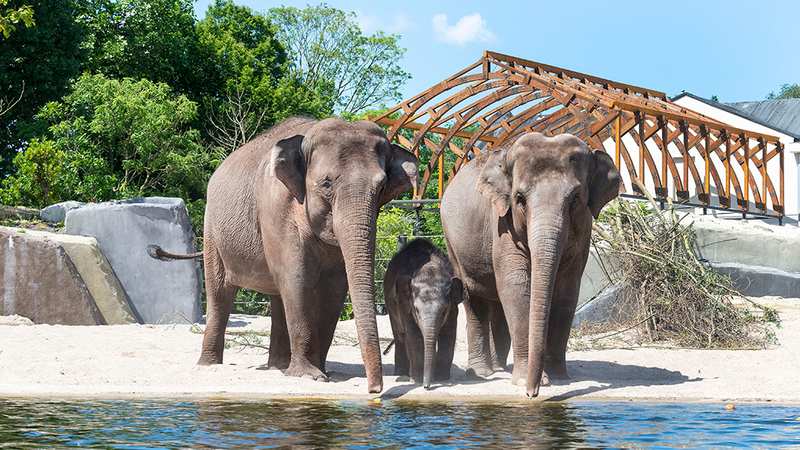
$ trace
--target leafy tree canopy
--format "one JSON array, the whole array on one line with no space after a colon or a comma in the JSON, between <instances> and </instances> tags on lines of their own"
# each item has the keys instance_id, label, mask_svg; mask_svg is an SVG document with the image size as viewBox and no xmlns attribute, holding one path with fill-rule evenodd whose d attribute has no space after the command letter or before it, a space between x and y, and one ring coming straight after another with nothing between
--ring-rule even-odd
<instances>
[{"instance_id":1,"label":"leafy tree canopy","mask_svg":"<svg viewBox=\"0 0 800 450\"><path fill-rule=\"evenodd\" d=\"M800 98L800 84L783 84L777 93L772 92L766 97L769 99L781 99Z\"/></svg>"},{"instance_id":2,"label":"leafy tree canopy","mask_svg":"<svg viewBox=\"0 0 800 450\"><path fill-rule=\"evenodd\" d=\"M245 7L236 5L230 0L216 0L209 8L204 19L197 26L200 44L210 60L213 68L208 74L211 78L206 82L212 86L205 99L208 106L208 130L213 139L227 151L231 151L246 141L256 133L290 115L305 114L319 117L329 115L332 111L332 101L288 73L288 63L286 51L276 38L276 30L268 18ZM236 137L227 139L233 133Z\"/></svg>"},{"instance_id":3,"label":"leafy tree canopy","mask_svg":"<svg viewBox=\"0 0 800 450\"><path fill-rule=\"evenodd\" d=\"M46 103L61 98L67 91L71 80L80 73L85 52L82 47L86 31L75 19L82 10L78 0L25 0L25 4L31 8L36 21L36 26L18 29L0 43L0 96L5 100L20 98L12 110L0 118L0 178L6 173L11 160L23 141L28 140L38 131L30 129L32 116ZM10 0L6 5L13 10L23 7L17 0Z\"/></svg>"},{"instance_id":4,"label":"leafy tree canopy","mask_svg":"<svg viewBox=\"0 0 800 450\"><path fill-rule=\"evenodd\" d=\"M74 84L72 92L60 101L47 103L36 117L48 125L47 133L14 158L17 173L8 179L2 192L3 202L41 207L53 201L70 200L93 201L148 195L169 195L189 199L202 197L204 190L210 162L200 143L198 131L190 127L197 113L197 105L182 95L176 95L168 85L144 80L114 80L101 75L86 75L80 77Z\"/></svg>"},{"instance_id":5,"label":"leafy tree canopy","mask_svg":"<svg viewBox=\"0 0 800 450\"><path fill-rule=\"evenodd\" d=\"M30 5L23 5L15 7L8 7L9 0L0 0L0 34L4 38L8 38L13 31L16 30L16 24L22 23L27 29L34 25L33 10Z\"/></svg>"},{"instance_id":6,"label":"leafy tree canopy","mask_svg":"<svg viewBox=\"0 0 800 450\"><path fill-rule=\"evenodd\" d=\"M348 13L323 4L302 9L291 7L280 7L269 10L269 16L279 29L278 38L292 57L292 71L306 85L319 92L324 92L334 100L336 112L347 116L400 99L400 87L411 76L398 65L406 50L399 46L399 36L377 33L371 36L365 36L357 24L354 13Z\"/></svg>"}]
</instances>

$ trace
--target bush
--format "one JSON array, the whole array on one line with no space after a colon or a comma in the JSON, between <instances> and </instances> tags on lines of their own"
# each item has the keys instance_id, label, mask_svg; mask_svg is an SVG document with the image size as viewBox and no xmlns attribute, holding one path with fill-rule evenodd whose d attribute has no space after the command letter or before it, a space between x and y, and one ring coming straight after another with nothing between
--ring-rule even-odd
<instances>
[{"instance_id":1,"label":"bush","mask_svg":"<svg viewBox=\"0 0 800 450\"><path fill-rule=\"evenodd\" d=\"M167 85L146 80L113 80L100 75L84 75L74 82L72 92L58 102L48 103L37 115L37 120L47 127L46 137L34 140L14 159L16 173L4 182L3 197L34 206L45 206L50 203L64 200L99 201L136 196L159 195L182 197L188 202L203 198L209 173L209 155L200 144L199 133L189 125L196 119L197 106L183 96L175 95ZM34 185L41 182L43 176L47 181L41 188Z\"/></svg>"},{"instance_id":2,"label":"bush","mask_svg":"<svg viewBox=\"0 0 800 450\"><path fill-rule=\"evenodd\" d=\"M615 261L616 270L607 274L612 282L621 286L623 306L633 311L633 318L619 325L639 330L640 339L646 342L665 341L692 348L762 348L774 341L774 334L770 325L779 323L777 312L748 299L734 289L730 278L714 271L698 257L695 236L691 224L684 224L672 208L664 213L654 205L618 200L605 210L599 222L595 224L594 245L604 259Z\"/></svg>"}]
</instances>

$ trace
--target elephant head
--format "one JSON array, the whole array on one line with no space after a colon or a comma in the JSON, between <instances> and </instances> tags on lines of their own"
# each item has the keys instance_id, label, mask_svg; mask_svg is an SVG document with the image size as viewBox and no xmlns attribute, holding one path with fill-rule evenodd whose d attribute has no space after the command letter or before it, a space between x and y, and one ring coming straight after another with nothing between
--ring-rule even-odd
<instances>
[{"instance_id":1,"label":"elephant head","mask_svg":"<svg viewBox=\"0 0 800 450\"><path fill-rule=\"evenodd\" d=\"M443 349L437 349L439 334L448 318L463 300L463 286L461 280L441 268L432 265L424 267L412 278L405 276L399 277L397 281L398 297L412 299L408 304L411 314L421 333L423 342L423 349L412 349L415 353L421 351L424 356L423 363L422 384L425 389L429 388L434 378L435 360L437 351L447 351Z\"/></svg>"},{"instance_id":2,"label":"elephant head","mask_svg":"<svg viewBox=\"0 0 800 450\"><path fill-rule=\"evenodd\" d=\"M417 178L417 159L411 152L389 142L383 130L374 123L365 121L350 123L337 119L327 119L317 123L304 135L296 135L279 141L273 149L270 164L272 174L283 183L302 208L307 219L308 229L298 231L307 234L309 240L319 240L330 246L339 247L343 257L362 355L364 361L370 392L380 392L382 388L382 370L374 305L374 259L376 222L378 211L381 206L414 186Z\"/></svg>"},{"instance_id":3,"label":"elephant head","mask_svg":"<svg viewBox=\"0 0 800 450\"><path fill-rule=\"evenodd\" d=\"M590 150L586 144L575 136L564 134L549 138L540 133L528 133L508 147L491 153L482 169L478 181L478 190L490 199L495 213L511 222L510 230L521 245L527 246L530 256L530 310L528 334L528 369L526 379L526 389L529 397L537 396L542 377L548 322L555 280L563 250L577 239L589 241L592 216L597 217L602 207L618 195L621 178L610 157L602 150Z\"/></svg>"}]
</instances>

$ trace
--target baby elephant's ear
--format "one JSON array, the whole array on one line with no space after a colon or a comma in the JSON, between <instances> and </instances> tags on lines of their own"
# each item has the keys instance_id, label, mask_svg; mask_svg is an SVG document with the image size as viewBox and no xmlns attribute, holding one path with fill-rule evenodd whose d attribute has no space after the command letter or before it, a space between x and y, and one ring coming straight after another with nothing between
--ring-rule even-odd
<instances>
[{"instance_id":1,"label":"baby elephant's ear","mask_svg":"<svg viewBox=\"0 0 800 450\"><path fill-rule=\"evenodd\" d=\"M463 284L461 280L456 277L451 278L451 283L449 293L449 298L452 304L458 304L462 302L464 297L463 292Z\"/></svg>"},{"instance_id":2,"label":"baby elephant's ear","mask_svg":"<svg viewBox=\"0 0 800 450\"><path fill-rule=\"evenodd\" d=\"M406 275L399 275L396 280L395 284L397 295L399 299L406 299L410 298L411 294L411 278Z\"/></svg>"}]
</instances>

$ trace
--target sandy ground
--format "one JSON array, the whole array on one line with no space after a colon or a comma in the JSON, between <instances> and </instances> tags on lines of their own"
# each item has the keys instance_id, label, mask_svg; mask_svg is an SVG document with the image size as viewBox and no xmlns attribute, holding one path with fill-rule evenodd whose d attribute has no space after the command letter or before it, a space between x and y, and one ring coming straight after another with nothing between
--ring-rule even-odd
<instances>
[{"instance_id":1,"label":"sandy ground","mask_svg":"<svg viewBox=\"0 0 800 450\"><path fill-rule=\"evenodd\" d=\"M328 367L333 379L326 383L287 377L277 370L264 370L262 366L267 361L266 350L257 348L228 348L223 366L195 367L202 338L190 325L56 326L26 324L26 320L5 318L0 323L0 397L147 397L260 398L298 396L321 397L375 397L368 395L353 321L340 323L334 345L330 351ZM572 380L541 389L541 399L601 398L616 399L702 401L769 401L795 403L800 401L800 299L770 301L780 311L783 324L778 331L780 345L767 350L739 351L684 350L649 348L615 349L570 352L567 359ZM509 373L497 373L488 380L466 380L463 369L466 359L465 329L461 323L452 383L437 385L430 392L408 382L398 382L393 373L393 353L384 356L384 398L441 399L524 399L524 388L512 385ZM250 316L234 316L229 329L235 332L250 330L269 331L269 318ZM391 336L388 317L378 318L383 349Z\"/></svg>"}]
</instances>

